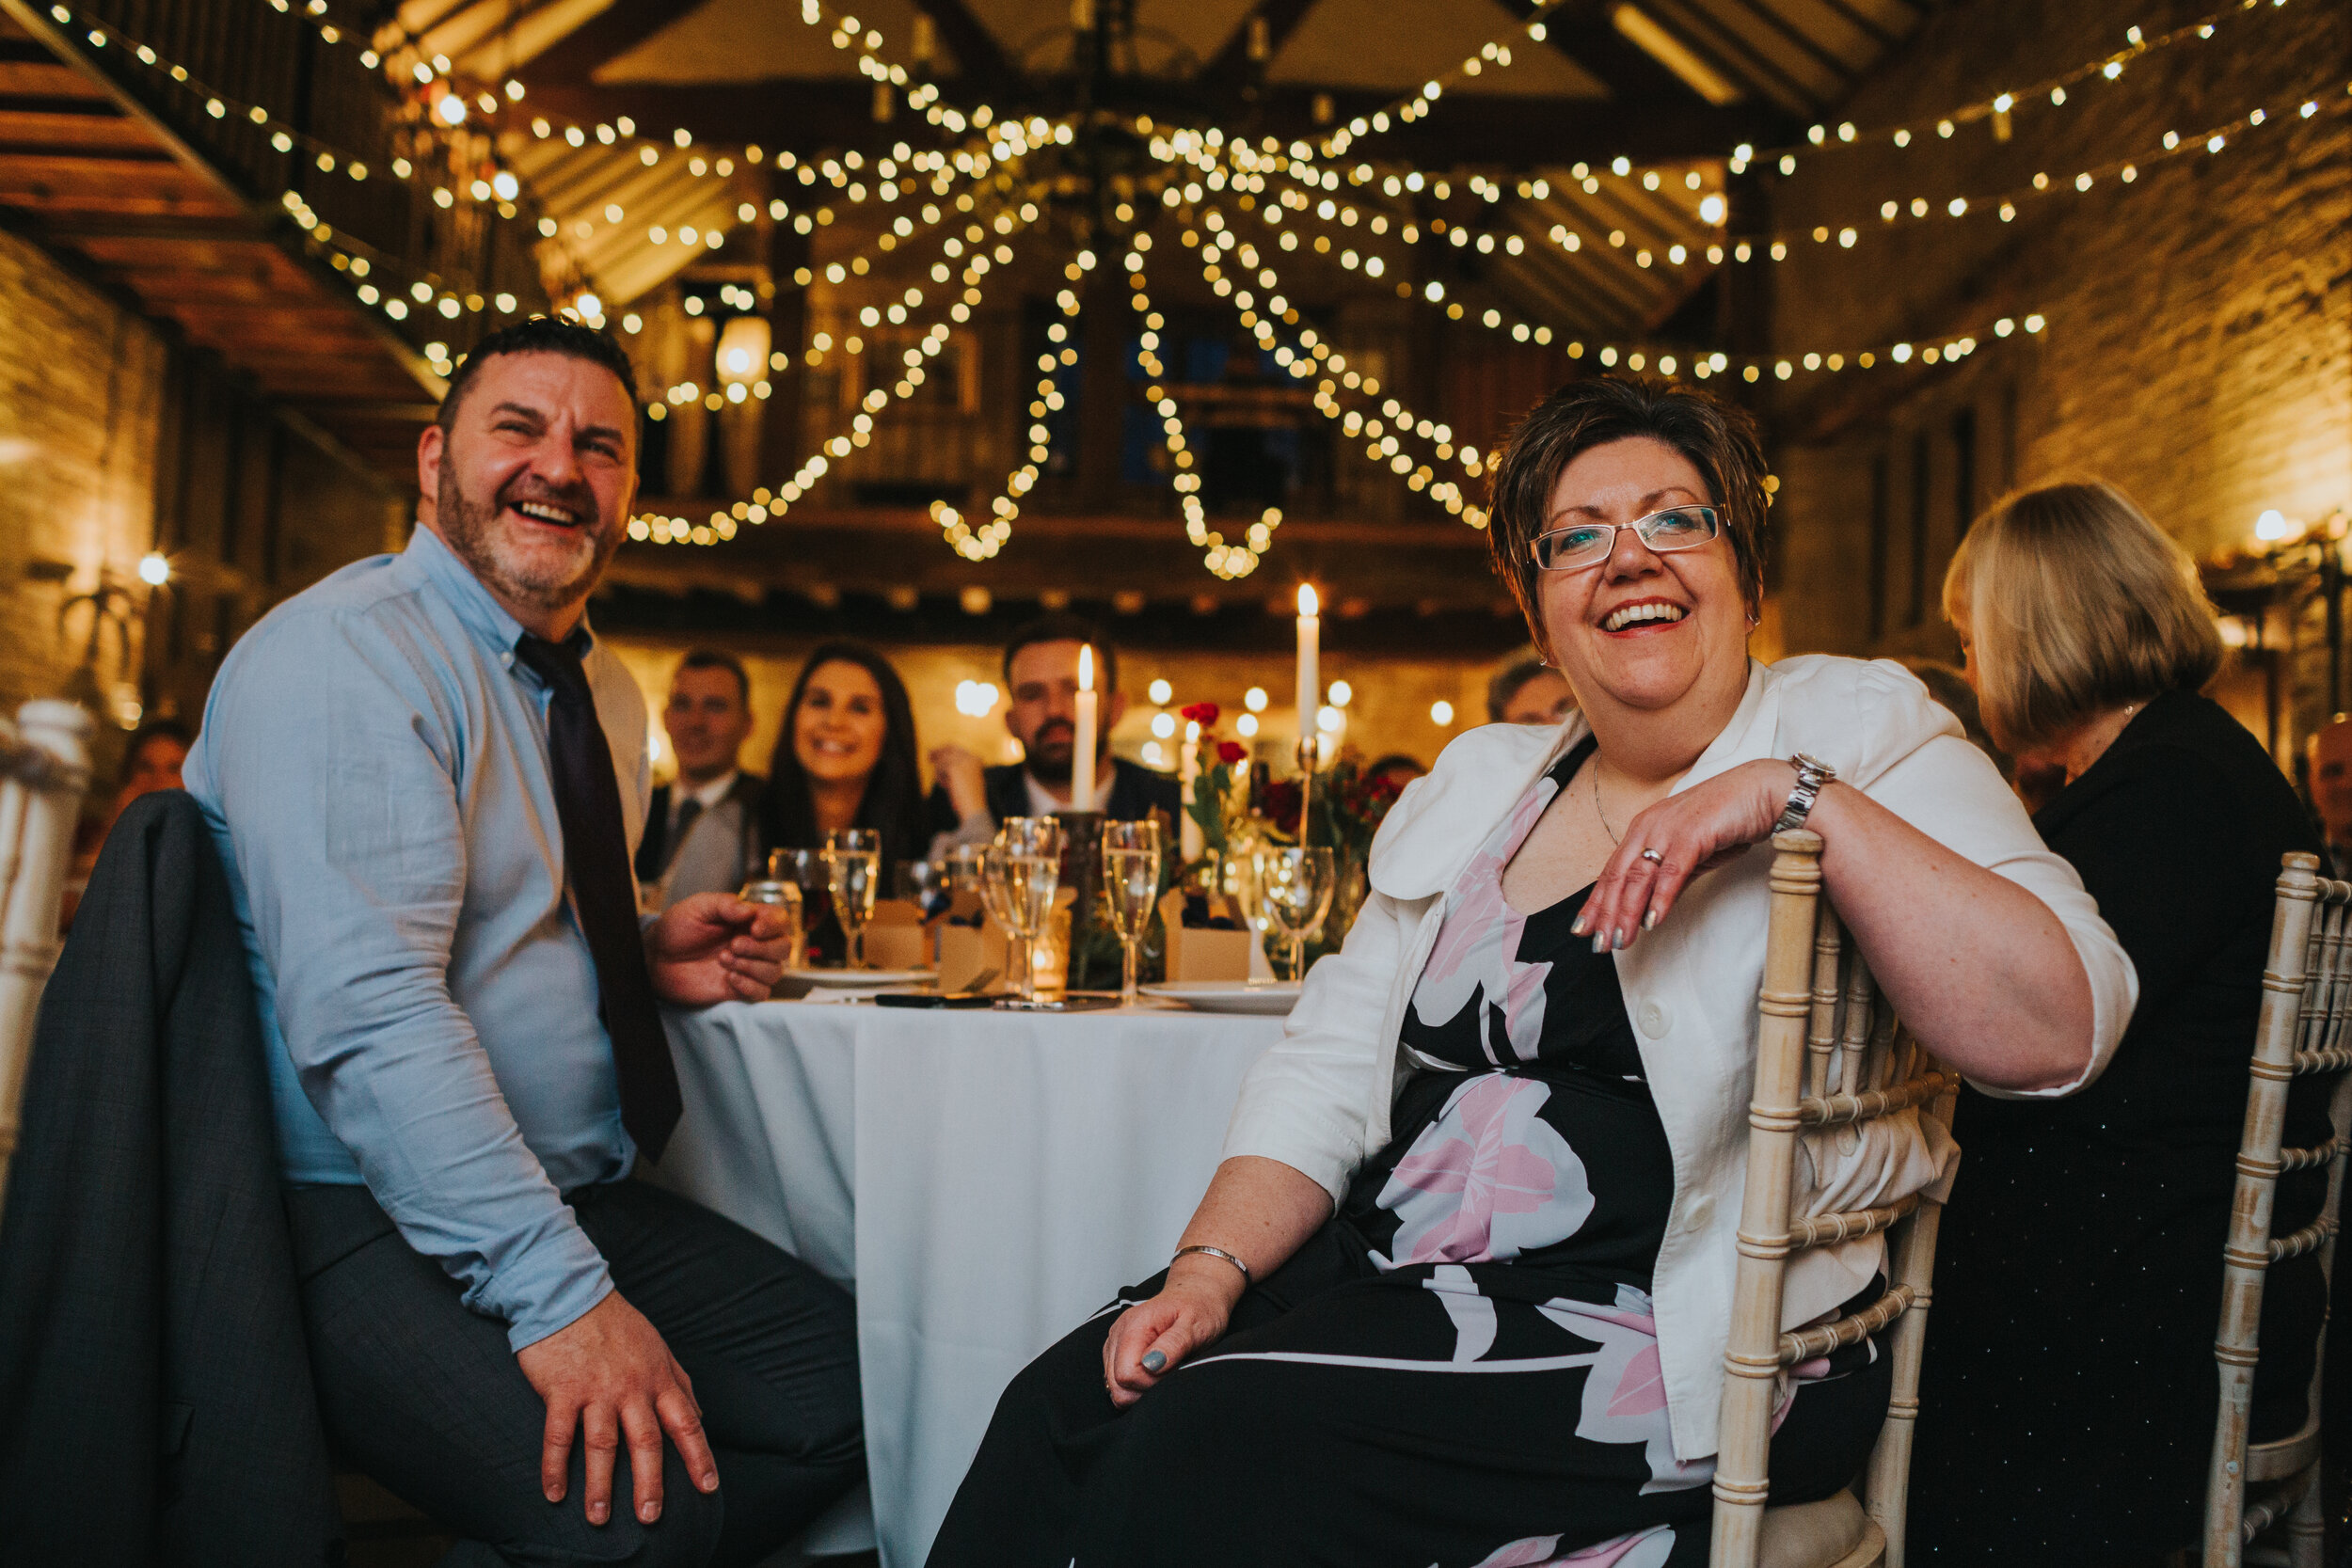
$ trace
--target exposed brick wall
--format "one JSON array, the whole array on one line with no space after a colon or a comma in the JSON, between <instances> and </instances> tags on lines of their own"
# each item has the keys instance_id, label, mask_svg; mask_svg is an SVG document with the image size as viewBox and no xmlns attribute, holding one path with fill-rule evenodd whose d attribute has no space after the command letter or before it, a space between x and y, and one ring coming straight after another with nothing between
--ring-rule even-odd
<instances>
[{"instance_id":1,"label":"exposed brick wall","mask_svg":"<svg viewBox=\"0 0 2352 1568\"><path fill-rule=\"evenodd\" d=\"M0 712L30 697L71 691L107 710L96 758L102 773L114 767L124 722L141 712L194 718L227 645L270 606L347 562L397 542L396 506L388 489L227 377L212 356L193 350L84 282L40 247L2 231L0 238ZM128 649L108 630L91 673L82 669L90 636L90 609L67 603L105 584L122 590ZM158 593L138 580L138 561L152 548L168 553L176 577Z\"/></svg>"},{"instance_id":2,"label":"exposed brick wall","mask_svg":"<svg viewBox=\"0 0 2352 1568\"><path fill-rule=\"evenodd\" d=\"M61 632L59 616L70 596L89 593L103 580L128 584L144 599L135 570L151 541L154 467L167 348L152 328L70 276L45 253L8 234L0 235L0 709L9 713L24 699L59 692L77 665L88 634L88 610L74 611ZM104 668L111 678L125 668L109 640Z\"/></svg>"},{"instance_id":3,"label":"exposed brick wall","mask_svg":"<svg viewBox=\"0 0 2352 1568\"><path fill-rule=\"evenodd\" d=\"M1771 341L1788 356L1960 334L2005 313L2046 312L2047 333L1988 345L1955 366L1796 377L1769 390L1775 461L1785 483L1776 508L1781 623L1791 650L1947 652L1952 645L1936 606L1943 570L1969 515L2010 486L2079 472L2112 480L2200 556L2246 538L2265 508L2308 520L2352 503L2352 115L2294 116L2304 96L2337 107L2352 56L2352 7L2308 0L2233 15L2209 41L2185 43L2135 61L2119 82L2078 85L2065 107L2021 100L2006 144L1981 120L1945 141L1928 129L1944 109L2023 87L2123 44L2127 25L2154 34L2217 8L2209 1L1977 0L1944 9L1836 116L1867 126L1922 126L1909 150L1859 148L1802 157L1794 178L1766 181L1774 226L1801 236L1771 274ZM1978 197L2026 186L2042 170L2064 192L2023 202L2018 218L1883 224L1881 201ZM2168 130L2200 134L2260 104L2272 118L2219 153L2147 163ZM2138 180L2071 191L2077 170L2141 157ZM1852 250L1810 241L1815 225L1861 230Z\"/></svg>"}]
</instances>

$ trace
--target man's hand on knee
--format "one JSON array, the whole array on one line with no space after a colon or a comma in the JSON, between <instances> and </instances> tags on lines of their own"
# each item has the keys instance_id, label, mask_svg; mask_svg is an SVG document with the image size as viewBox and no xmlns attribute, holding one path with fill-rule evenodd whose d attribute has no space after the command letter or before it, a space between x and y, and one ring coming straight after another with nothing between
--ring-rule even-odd
<instances>
[{"instance_id":1,"label":"man's hand on knee","mask_svg":"<svg viewBox=\"0 0 2352 1568\"><path fill-rule=\"evenodd\" d=\"M662 1502L662 1435L666 1431L699 1490L713 1493L720 1482L689 1378L652 1324L615 1291L571 1324L516 1353L520 1369L547 1403L542 1466L543 1488L551 1503L564 1498L575 1432L584 1436L586 1482L585 1515L591 1524L603 1525L610 1516L612 1480L618 1447L626 1440L630 1455L636 1516L645 1524L659 1518Z\"/></svg>"}]
</instances>

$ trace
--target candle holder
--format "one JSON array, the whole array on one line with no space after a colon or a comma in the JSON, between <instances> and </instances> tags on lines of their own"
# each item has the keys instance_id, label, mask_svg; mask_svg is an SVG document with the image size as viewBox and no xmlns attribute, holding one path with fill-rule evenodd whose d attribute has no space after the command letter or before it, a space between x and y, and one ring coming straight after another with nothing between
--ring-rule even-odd
<instances>
[{"instance_id":1,"label":"candle holder","mask_svg":"<svg viewBox=\"0 0 2352 1568\"><path fill-rule=\"evenodd\" d=\"M1073 990L1099 990L1108 965L1102 960L1104 950L1116 951L1117 936L1100 911L1100 838L1106 814L1097 811L1062 810L1055 814L1065 827L1060 885L1074 892L1075 899L1069 911L1068 986Z\"/></svg>"},{"instance_id":2,"label":"candle holder","mask_svg":"<svg viewBox=\"0 0 2352 1568\"><path fill-rule=\"evenodd\" d=\"M1297 839L1302 847L1309 843L1313 787L1320 750L1318 736L1309 727L1298 738L1295 751L1295 759L1299 769L1300 800Z\"/></svg>"}]
</instances>

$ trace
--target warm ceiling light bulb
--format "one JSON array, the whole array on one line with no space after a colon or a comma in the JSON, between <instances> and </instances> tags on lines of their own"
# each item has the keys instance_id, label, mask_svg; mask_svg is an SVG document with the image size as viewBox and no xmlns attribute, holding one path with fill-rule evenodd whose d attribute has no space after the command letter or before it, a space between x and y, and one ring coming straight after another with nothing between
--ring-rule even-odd
<instances>
[{"instance_id":1,"label":"warm ceiling light bulb","mask_svg":"<svg viewBox=\"0 0 2352 1568\"><path fill-rule=\"evenodd\" d=\"M444 94L436 106L437 117L447 125L453 127L462 124L466 119L468 111L464 100L454 92Z\"/></svg>"},{"instance_id":2,"label":"warm ceiling light bulb","mask_svg":"<svg viewBox=\"0 0 2352 1568\"><path fill-rule=\"evenodd\" d=\"M151 586L161 586L168 580L171 575L170 563L162 553L151 551L140 560L137 569L139 578Z\"/></svg>"},{"instance_id":3,"label":"warm ceiling light bulb","mask_svg":"<svg viewBox=\"0 0 2352 1568\"><path fill-rule=\"evenodd\" d=\"M1150 699L1155 705L1165 705L1172 699L1172 686L1167 679L1154 679L1148 688Z\"/></svg>"},{"instance_id":4,"label":"warm ceiling light bulb","mask_svg":"<svg viewBox=\"0 0 2352 1568\"><path fill-rule=\"evenodd\" d=\"M2285 538L2291 529L2282 513L2273 508L2263 512L2256 520L2254 527L2255 535L2260 541L2271 542Z\"/></svg>"},{"instance_id":5,"label":"warm ceiling light bulb","mask_svg":"<svg viewBox=\"0 0 2352 1568\"><path fill-rule=\"evenodd\" d=\"M1439 700L1433 703L1430 709L1430 717L1433 722L1441 727L1448 726L1454 721L1454 710L1453 704L1444 700Z\"/></svg>"},{"instance_id":6,"label":"warm ceiling light bulb","mask_svg":"<svg viewBox=\"0 0 2352 1568\"><path fill-rule=\"evenodd\" d=\"M1336 680L1331 682L1327 689L1327 697L1331 707L1345 708L1352 699L1352 687L1344 680Z\"/></svg>"},{"instance_id":7,"label":"warm ceiling light bulb","mask_svg":"<svg viewBox=\"0 0 2352 1568\"><path fill-rule=\"evenodd\" d=\"M519 183L516 178L511 171L500 170L492 178L490 184L500 198L504 201L513 201L519 193Z\"/></svg>"},{"instance_id":8,"label":"warm ceiling light bulb","mask_svg":"<svg viewBox=\"0 0 2352 1568\"><path fill-rule=\"evenodd\" d=\"M592 293L583 293L574 301L574 309L580 316L585 319L593 319L602 316L601 301L598 296Z\"/></svg>"},{"instance_id":9,"label":"warm ceiling light bulb","mask_svg":"<svg viewBox=\"0 0 2352 1568\"><path fill-rule=\"evenodd\" d=\"M1268 705L1268 695L1263 688L1253 686L1244 695L1244 705L1251 713L1263 712Z\"/></svg>"}]
</instances>

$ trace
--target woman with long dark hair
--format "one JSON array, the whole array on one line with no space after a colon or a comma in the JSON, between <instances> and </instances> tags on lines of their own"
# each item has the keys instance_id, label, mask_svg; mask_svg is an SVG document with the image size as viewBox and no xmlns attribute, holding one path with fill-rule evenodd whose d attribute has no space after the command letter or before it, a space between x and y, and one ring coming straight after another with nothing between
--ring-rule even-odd
<instances>
[{"instance_id":1,"label":"woman with long dark hair","mask_svg":"<svg viewBox=\"0 0 2352 1568\"><path fill-rule=\"evenodd\" d=\"M927 845L917 736L906 688L882 653L862 642L836 640L814 649L793 686L771 763L765 826L769 847L822 847L827 834L845 828L866 828L881 833L885 866L923 854Z\"/></svg>"}]
</instances>

